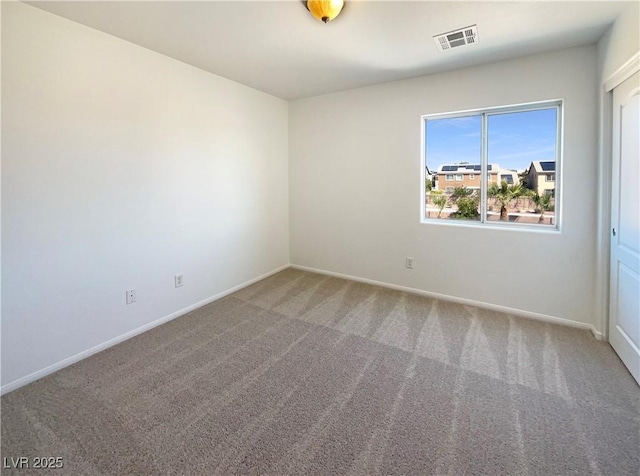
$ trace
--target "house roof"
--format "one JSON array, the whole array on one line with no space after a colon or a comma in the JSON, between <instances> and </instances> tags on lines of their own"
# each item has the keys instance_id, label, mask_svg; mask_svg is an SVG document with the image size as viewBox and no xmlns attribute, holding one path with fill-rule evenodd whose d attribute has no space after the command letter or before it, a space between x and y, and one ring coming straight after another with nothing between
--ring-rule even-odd
<instances>
[{"instance_id":1,"label":"house roof","mask_svg":"<svg viewBox=\"0 0 640 476\"><path fill-rule=\"evenodd\" d=\"M548 173L555 172L555 161L534 161L533 160L532 165L537 173ZM531 165L530 167L529 171L531 169Z\"/></svg>"},{"instance_id":2,"label":"house roof","mask_svg":"<svg viewBox=\"0 0 640 476\"><path fill-rule=\"evenodd\" d=\"M437 173L441 174L444 173L479 173L481 170L481 165L477 164L445 164L438 167ZM488 164L488 171L497 170L501 170L497 164Z\"/></svg>"}]
</instances>

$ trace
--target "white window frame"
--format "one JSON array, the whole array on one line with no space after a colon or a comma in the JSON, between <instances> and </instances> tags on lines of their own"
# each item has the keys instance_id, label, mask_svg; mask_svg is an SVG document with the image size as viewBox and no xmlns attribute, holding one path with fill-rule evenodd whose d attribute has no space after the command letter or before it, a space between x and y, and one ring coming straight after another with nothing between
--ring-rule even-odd
<instances>
[{"instance_id":1,"label":"white window frame","mask_svg":"<svg viewBox=\"0 0 640 476\"><path fill-rule=\"evenodd\" d=\"M421 167L423 176L421 178L421 193L420 222L424 224L434 224L448 226L470 227L520 231L529 231L549 233L561 233L562 217L562 196L563 140L564 101L560 99L542 101L497 107L442 113L429 114L421 116ZM555 221L554 226L530 223L505 223L487 220L487 191L491 178L491 173L488 169L488 117L492 115L521 112L525 112L552 108L556 108L556 154L554 158L556 167L555 174L555 205L554 209ZM446 119L470 116L481 116L481 134L482 138L481 155L480 188L481 192L480 203L480 220L444 220L436 218L427 218L426 213L424 171L427 163L426 148L426 125L428 120L435 119Z\"/></svg>"},{"instance_id":2,"label":"white window frame","mask_svg":"<svg viewBox=\"0 0 640 476\"><path fill-rule=\"evenodd\" d=\"M456 174L455 177L455 181L463 181L463 174Z\"/></svg>"},{"instance_id":3,"label":"white window frame","mask_svg":"<svg viewBox=\"0 0 640 476\"><path fill-rule=\"evenodd\" d=\"M445 177L445 181L454 181L454 174L446 174Z\"/></svg>"},{"instance_id":4,"label":"white window frame","mask_svg":"<svg viewBox=\"0 0 640 476\"><path fill-rule=\"evenodd\" d=\"M475 174L471 173L473 174L469 174L469 180L474 180L475 178Z\"/></svg>"}]
</instances>

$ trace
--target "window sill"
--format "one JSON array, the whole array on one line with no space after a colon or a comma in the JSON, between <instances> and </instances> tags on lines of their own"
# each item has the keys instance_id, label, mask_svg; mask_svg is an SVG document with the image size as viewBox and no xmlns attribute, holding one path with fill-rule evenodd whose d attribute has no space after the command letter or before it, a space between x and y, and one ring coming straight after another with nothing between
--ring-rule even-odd
<instances>
[{"instance_id":1,"label":"window sill","mask_svg":"<svg viewBox=\"0 0 640 476\"><path fill-rule=\"evenodd\" d=\"M508 224L497 222L485 222L485 223L463 220L440 218L422 218L420 223L426 225L447 226L454 227L471 228L489 230L511 231L550 234L561 234L561 231L557 225L555 226L536 224Z\"/></svg>"}]
</instances>

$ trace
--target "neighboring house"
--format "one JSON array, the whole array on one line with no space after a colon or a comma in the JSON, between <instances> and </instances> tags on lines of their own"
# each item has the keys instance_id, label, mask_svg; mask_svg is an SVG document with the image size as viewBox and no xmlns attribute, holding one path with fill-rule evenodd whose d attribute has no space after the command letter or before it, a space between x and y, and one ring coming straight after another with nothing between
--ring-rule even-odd
<instances>
[{"instance_id":1,"label":"neighboring house","mask_svg":"<svg viewBox=\"0 0 640 476\"><path fill-rule=\"evenodd\" d=\"M431 171L430 170L428 166L426 166L425 175L425 180L429 182L432 189L434 186L436 177L436 173ZM427 191L429 190L428 188Z\"/></svg>"},{"instance_id":2,"label":"neighboring house","mask_svg":"<svg viewBox=\"0 0 640 476\"><path fill-rule=\"evenodd\" d=\"M440 166L434 174L434 189L452 193L454 189L464 186L470 189L474 189L479 190L481 182L480 177L481 166L478 164L447 164ZM498 183L504 180L510 185L517 184L519 181L517 172L505 169L501 170L498 164L488 164L488 183Z\"/></svg>"},{"instance_id":3,"label":"neighboring house","mask_svg":"<svg viewBox=\"0 0 640 476\"><path fill-rule=\"evenodd\" d=\"M533 161L528 169L526 173L526 186L530 189L536 191L540 195L548 194L555 198L555 184L556 174L555 161Z\"/></svg>"}]
</instances>

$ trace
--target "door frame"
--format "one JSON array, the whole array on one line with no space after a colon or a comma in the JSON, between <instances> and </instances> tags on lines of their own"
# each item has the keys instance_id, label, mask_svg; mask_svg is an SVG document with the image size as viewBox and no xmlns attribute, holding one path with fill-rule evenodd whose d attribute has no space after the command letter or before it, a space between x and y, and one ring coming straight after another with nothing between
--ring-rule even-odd
<instances>
[{"instance_id":1,"label":"door frame","mask_svg":"<svg viewBox=\"0 0 640 476\"><path fill-rule=\"evenodd\" d=\"M612 114L613 102L613 90L624 81L640 70L640 51L635 54L611 75L602 82L599 93L600 99L600 148L598 168L598 200L597 223L596 297L595 308L596 312L596 338L608 340L609 315L610 271L611 221L610 215L612 200L612 136L613 118Z\"/></svg>"}]
</instances>

